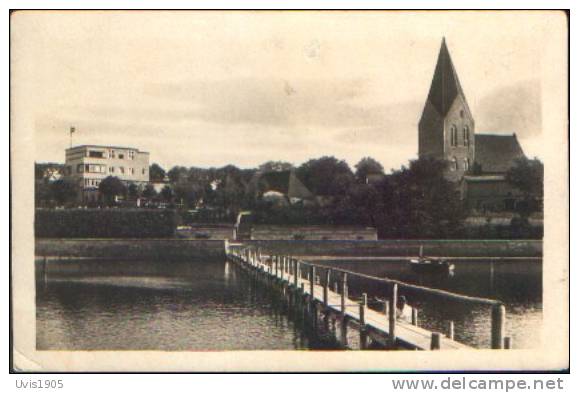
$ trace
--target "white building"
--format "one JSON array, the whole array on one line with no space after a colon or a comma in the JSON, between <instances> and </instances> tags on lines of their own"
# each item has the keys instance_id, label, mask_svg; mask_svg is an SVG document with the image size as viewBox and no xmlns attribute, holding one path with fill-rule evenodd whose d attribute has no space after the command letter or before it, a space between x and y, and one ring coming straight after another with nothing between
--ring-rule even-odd
<instances>
[{"instance_id":1,"label":"white building","mask_svg":"<svg viewBox=\"0 0 579 393\"><path fill-rule=\"evenodd\" d=\"M137 148L111 146L83 145L66 149L66 153L64 173L67 178L71 178L77 181L83 191L83 199L87 201L96 201L98 188L101 181L108 176L113 176L117 177L128 185L132 183L142 188L149 182L149 152L140 152Z\"/></svg>"}]
</instances>

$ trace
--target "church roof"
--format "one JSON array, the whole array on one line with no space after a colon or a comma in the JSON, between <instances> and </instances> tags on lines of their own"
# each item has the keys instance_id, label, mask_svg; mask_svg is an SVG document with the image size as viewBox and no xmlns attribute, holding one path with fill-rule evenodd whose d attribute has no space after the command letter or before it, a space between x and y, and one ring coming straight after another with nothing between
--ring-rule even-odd
<instances>
[{"instance_id":1,"label":"church roof","mask_svg":"<svg viewBox=\"0 0 579 393\"><path fill-rule=\"evenodd\" d=\"M460 83L444 38L443 38L435 70L427 100L431 103L440 115L444 117L448 112L454 101L458 95L462 95L466 103Z\"/></svg>"},{"instance_id":2,"label":"church roof","mask_svg":"<svg viewBox=\"0 0 579 393\"><path fill-rule=\"evenodd\" d=\"M264 192L275 191L283 194L290 198L310 199L314 197L310 191L297 177L293 171L288 170L286 171L273 171L262 174L260 180L265 188Z\"/></svg>"},{"instance_id":3,"label":"church roof","mask_svg":"<svg viewBox=\"0 0 579 393\"><path fill-rule=\"evenodd\" d=\"M516 159L526 157L519 143L515 134L509 135L483 134L475 134L475 160L481 167L483 173L504 173L508 171Z\"/></svg>"}]
</instances>

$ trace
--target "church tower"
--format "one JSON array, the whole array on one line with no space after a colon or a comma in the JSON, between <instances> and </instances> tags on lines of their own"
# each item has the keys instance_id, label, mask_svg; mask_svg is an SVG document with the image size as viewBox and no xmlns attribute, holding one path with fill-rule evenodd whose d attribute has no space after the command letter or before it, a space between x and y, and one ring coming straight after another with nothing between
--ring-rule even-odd
<instances>
[{"instance_id":1,"label":"church tower","mask_svg":"<svg viewBox=\"0 0 579 393\"><path fill-rule=\"evenodd\" d=\"M430 89L419 124L419 158L430 157L448 161L447 174L447 179L458 182L474 163L475 148L474 121L463 92L444 38L443 38L435 70Z\"/></svg>"}]
</instances>

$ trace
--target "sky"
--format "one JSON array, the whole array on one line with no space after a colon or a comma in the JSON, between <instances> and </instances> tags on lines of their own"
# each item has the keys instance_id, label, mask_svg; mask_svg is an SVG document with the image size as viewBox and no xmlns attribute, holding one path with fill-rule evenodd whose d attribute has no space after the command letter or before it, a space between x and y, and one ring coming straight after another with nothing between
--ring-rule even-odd
<instances>
[{"instance_id":1,"label":"sky","mask_svg":"<svg viewBox=\"0 0 579 393\"><path fill-rule=\"evenodd\" d=\"M517 12L187 12L18 12L12 15L11 45L12 111L31 120L27 123L34 129L34 157L37 162L64 162L64 151L69 145L69 128L74 125L73 145L98 144L135 147L150 153L150 159L168 169L175 165L206 167L233 164L246 169L270 160L282 160L298 165L311 158L332 155L353 165L368 155L380 161L388 172L417 157L417 126L428 92L443 35L446 41L473 116L477 133L516 133L527 155L541 157L545 93L544 62L549 60L543 44L553 21L561 21L561 13Z\"/></svg>"}]
</instances>

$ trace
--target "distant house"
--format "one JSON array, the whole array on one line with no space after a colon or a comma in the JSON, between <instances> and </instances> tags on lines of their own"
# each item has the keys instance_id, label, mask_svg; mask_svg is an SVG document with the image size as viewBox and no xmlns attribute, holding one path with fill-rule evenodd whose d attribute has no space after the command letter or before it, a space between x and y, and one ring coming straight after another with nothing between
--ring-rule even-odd
<instances>
[{"instance_id":1,"label":"distant house","mask_svg":"<svg viewBox=\"0 0 579 393\"><path fill-rule=\"evenodd\" d=\"M257 175L257 186L259 197L283 205L303 204L314 203L315 197L313 193L303 184L295 174L293 170L288 170L284 171L275 171L263 173Z\"/></svg>"},{"instance_id":2,"label":"distant house","mask_svg":"<svg viewBox=\"0 0 579 393\"><path fill-rule=\"evenodd\" d=\"M62 179L63 176L61 172L62 168L60 167L49 167L45 169L43 177L45 179L49 182L53 182Z\"/></svg>"},{"instance_id":3,"label":"distant house","mask_svg":"<svg viewBox=\"0 0 579 393\"><path fill-rule=\"evenodd\" d=\"M48 182L53 182L62 179L64 170L63 164L53 163L35 163L35 176L36 180L42 180Z\"/></svg>"},{"instance_id":4,"label":"distant house","mask_svg":"<svg viewBox=\"0 0 579 393\"><path fill-rule=\"evenodd\" d=\"M370 173L366 175L365 182L367 184L378 184L384 181L387 177L384 173Z\"/></svg>"},{"instance_id":5,"label":"distant house","mask_svg":"<svg viewBox=\"0 0 579 393\"><path fill-rule=\"evenodd\" d=\"M101 181L109 176L117 177L126 184L135 184L142 189L149 181L149 153L140 151L135 148L127 147L92 145L84 145L68 148L65 152L65 177L77 182L81 189L82 200L86 202L95 202L99 199L98 188Z\"/></svg>"},{"instance_id":6,"label":"distant house","mask_svg":"<svg viewBox=\"0 0 579 393\"><path fill-rule=\"evenodd\" d=\"M168 176L166 174L165 177L161 180L157 179L153 180L151 180L150 184L151 184L156 192L159 193L163 190L164 187L170 184L170 180Z\"/></svg>"},{"instance_id":7,"label":"distant house","mask_svg":"<svg viewBox=\"0 0 579 393\"><path fill-rule=\"evenodd\" d=\"M506 174L516 161L525 156L515 134L506 135L494 134L475 134L475 121L469 107L447 47L443 39L430 89L419 124L419 158L428 157L446 161L448 165L444 176L458 185L462 196L469 208L481 210L511 210L521 195L520 191L511 186L506 180Z\"/></svg>"}]
</instances>

